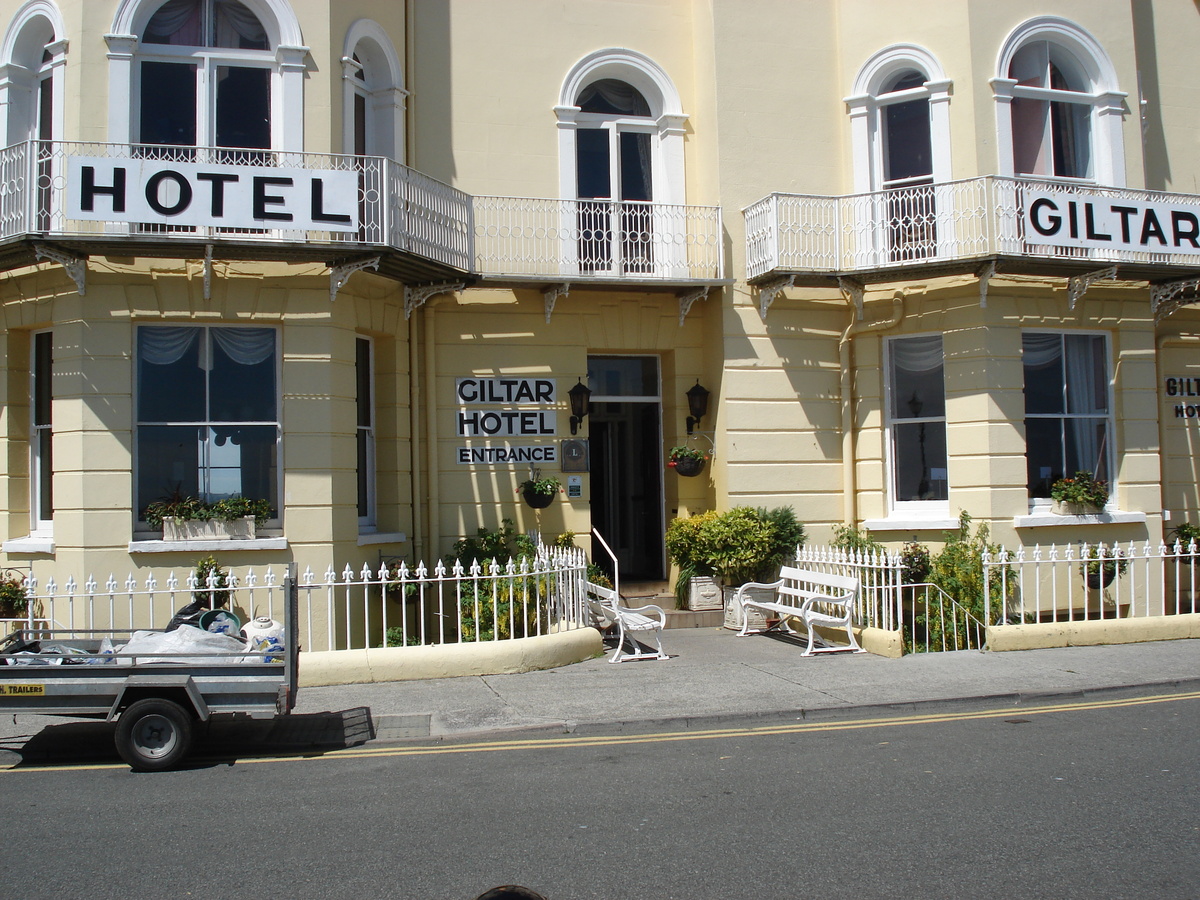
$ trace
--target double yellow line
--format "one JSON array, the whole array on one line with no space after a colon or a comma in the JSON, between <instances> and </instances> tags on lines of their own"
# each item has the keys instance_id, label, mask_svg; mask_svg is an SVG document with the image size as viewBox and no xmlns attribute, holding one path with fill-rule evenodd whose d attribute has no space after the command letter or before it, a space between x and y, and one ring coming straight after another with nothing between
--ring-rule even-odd
<instances>
[{"instance_id":1,"label":"double yellow line","mask_svg":"<svg viewBox=\"0 0 1200 900\"><path fill-rule=\"evenodd\" d=\"M335 750L303 752L270 756L237 758L237 764L290 762L363 758L379 758L533 750L605 747L840 731L932 724L1123 708L1200 699L1200 691L1033 706L1018 706L972 711L918 713L910 715L843 720L800 721L768 725L630 734L580 736L567 734L541 738L488 739L458 743L425 743L409 745L368 745ZM70 771L123 768L123 764L39 766L6 770L10 772L35 771Z\"/></svg>"}]
</instances>

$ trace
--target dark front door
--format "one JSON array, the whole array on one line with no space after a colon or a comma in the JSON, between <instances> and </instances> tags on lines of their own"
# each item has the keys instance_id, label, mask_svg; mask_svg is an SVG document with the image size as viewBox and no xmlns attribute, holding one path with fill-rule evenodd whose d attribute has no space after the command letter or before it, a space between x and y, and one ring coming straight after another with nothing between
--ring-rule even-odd
<instances>
[{"instance_id":1,"label":"dark front door","mask_svg":"<svg viewBox=\"0 0 1200 900\"><path fill-rule=\"evenodd\" d=\"M593 392L589 423L591 470L591 521L619 560L621 582L664 579L664 533L661 446L661 405L659 395L657 357L590 357L589 362L589 384ZM610 568L608 553L596 542L592 556L602 567Z\"/></svg>"}]
</instances>

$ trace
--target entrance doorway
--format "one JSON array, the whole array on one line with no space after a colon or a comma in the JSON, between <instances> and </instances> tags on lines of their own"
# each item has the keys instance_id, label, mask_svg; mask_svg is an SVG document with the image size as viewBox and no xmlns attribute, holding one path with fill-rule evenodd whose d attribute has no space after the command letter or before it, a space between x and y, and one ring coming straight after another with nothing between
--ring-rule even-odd
<instances>
[{"instance_id":1,"label":"entrance doorway","mask_svg":"<svg viewBox=\"0 0 1200 900\"><path fill-rule=\"evenodd\" d=\"M589 421L591 472L591 521L618 558L621 582L662 580L665 576L663 493L661 446L661 402L658 358L651 356L590 356L588 362L588 383L592 391ZM592 557L602 568L610 568L608 554L595 542Z\"/></svg>"}]
</instances>

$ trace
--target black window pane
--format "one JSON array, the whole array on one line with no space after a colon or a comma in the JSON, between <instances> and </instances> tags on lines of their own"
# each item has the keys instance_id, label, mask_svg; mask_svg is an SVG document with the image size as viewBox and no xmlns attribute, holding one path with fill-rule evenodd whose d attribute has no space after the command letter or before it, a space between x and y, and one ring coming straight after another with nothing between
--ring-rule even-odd
<instances>
[{"instance_id":1,"label":"black window pane","mask_svg":"<svg viewBox=\"0 0 1200 900\"><path fill-rule=\"evenodd\" d=\"M220 66L217 71L216 112L216 145L223 147L268 149L271 145L270 122L270 71L264 68Z\"/></svg>"},{"instance_id":2,"label":"black window pane","mask_svg":"<svg viewBox=\"0 0 1200 900\"><path fill-rule=\"evenodd\" d=\"M1051 414L1064 412L1064 386L1065 380L1061 335L1028 334L1023 336L1023 351L1025 408L1026 414Z\"/></svg>"},{"instance_id":3,"label":"black window pane","mask_svg":"<svg viewBox=\"0 0 1200 900\"><path fill-rule=\"evenodd\" d=\"M1063 470L1066 475L1079 471L1090 471L1098 480L1109 481L1107 469L1108 447L1107 430L1107 419L1093 418L1065 419L1064 426L1065 457Z\"/></svg>"},{"instance_id":4,"label":"black window pane","mask_svg":"<svg viewBox=\"0 0 1200 900\"><path fill-rule=\"evenodd\" d=\"M138 428L137 449L138 472L137 479L137 508L139 516L148 504L156 500L172 496L177 492L182 495L195 496L200 493L197 479L200 443L197 426L142 426Z\"/></svg>"},{"instance_id":5,"label":"black window pane","mask_svg":"<svg viewBox=\"0 0 1200 900\"><path fill-rule=\"evenodd\" d=\"M359 517L364 518L370 515L369 450L370 435L368 431L360 428L357 433L357 508Z\"/></svg>"},{"instance_id":6,"label":"black window pane","mask_svg":"<svg viewBox=\"0 0 1200 900\"><path fill-rule=\"evenodd\" d=\"M198 422L204 420L204 372L200 365L202 329L185 327L139 328L138 336L138 421L143 422Z\"/></svg>"},{"instance_id":7,"label":"black window pane","mask_svg":"<svg viewBox=\"0 0 1200 900\"><path fill-rule=\"evenodd\" d=\"M34 373L33 424L38 425L51 425L52 391L52 332L41 332L34 336Z\"/></svg>"},{"instance_id":8,"label":"black window pane","mask_svg":"<svg viewBox=\"0 0 1200 900\"><path fill-rule=\"evenodd\" d=\"M372 425L372 410L373 406L371 376L370 341L361 338L356 340L357 422L359 426L368 427Z\"/></svg>"},{"instance_id":9,"label":"black window pane","mask_svg":"<svg viewBox=\"0 0 1200 900\"><path fill-rule=\"evenodd\" d=\"M577 181L578 197L583 199L612 197L610 172L609 133L603 129L579 129L576 133L577 167Z\"/></svg>"},{"instance_id":10,"label":"black window pane","mask_svg":"<svg viewBox=\"0 0 1200 900\"><path fill-rule=\"evenodd\" d=\"M609 357L595 356L588 359L588 384L594 395L603 396L653 397L658 396L658 374L657 357Z\"/></svg>"},{"instance_id":11,"label":"black window pane","mask_svg":"<svg viewBox=\"0 0 1200 900\"><path fill-rule=\"evenodd\" d=\"M891 383L891 414L894 419L921 418L939 418L945 416L944 363L942 340L940 334L896 340L890 343Z\"/></svg>"},{"instance_id":12,"label":"black window pane","mask_svg":"<svg viewBox=\"0 0 1200 900\"><path fill-rule=\"evenodd\" d=\"M252 328L211 329L212 339L210 385L210 420L217 422L276 422L276 391L275 334L272 329Z\"/></svg>"},{"instance_id":13,"label":"black window pane","mask_svg":"<svg viewBox=\"0 0 1200 900\"><path fill-rule=\"evenodd\" d=\"M946 461L947 457L945 424L941 422L928 423L893 424L893 444L896 457L896 501L947 500L948 496Z\"/></svg>"},{"instance_id":14,"label":"black window pane","mask_svg":"<svg viewBox=\"0 0 1200 900\"><path fill-rule=\"evenodd\" d=\"M651 136L647 133L623 132L619 134L621 162L621 200L648 201L652 199L651 155Z\"/></svg>"},{"instance_id":15,"label":"black window pane","mask_svg":"<svg viewBox=\"0 0 1200 900\"><path fill-rule=\"evenodd\" d=\"M1031 497L1045 498L1050 496L1050 489L1053 482L1064 475L1065 469L1063 454L1063 420L1058 418L1026 418L1025 423L1028 490Z\"/></svg>"},{"instance_id":16,"label":"black window pane","mask_svg":"<svg viewBox=\"0 0 1200 900\"><path fill-rule=\"evenodd\" d=\"M190 64L154 62L146 61L141 64L140 117L140 139L142 143L194 146L196 142L196 67Z\"/></svg>"},{"instance_id":17,"label":"black window pane","mask_svg":"<svg viewBox=\"0 0 1200 900\"><path fill-rule=\"evenodd\" d=\"M929 104L928 100L915 100L909 102L890 105L885 108L886 149L884 180L891 181L932 175L932 163Z\"/></svg>"}]
</instances>

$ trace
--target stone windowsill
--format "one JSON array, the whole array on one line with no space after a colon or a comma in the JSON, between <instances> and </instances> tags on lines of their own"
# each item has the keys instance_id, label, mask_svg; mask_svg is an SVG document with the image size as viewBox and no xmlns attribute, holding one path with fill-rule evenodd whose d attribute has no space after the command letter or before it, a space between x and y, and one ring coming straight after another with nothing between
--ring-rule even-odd
<instances>
[{"instance_id":1,"label":"stone windowsill","mask_svg":"<svg viewBox=\"0 0 1200 900\"><path fill-rule=\"evenodd\" d=\"M403 532L363 532L358 535L357 542L358 546L366 546L382 544L401 543L407 542L407 535Z\"/></svg>"},{"instance_id":2,"label":"stone windowsill","mask_svg":"<svg viewBox=\"0 0 1200 900\"><path fill-rule=\"evenodd\" d=\"M275 551L288 549L288 540L283 537L268 537L245 540L212 540L190 541L140 540L131 541L128 546L128 553L208 552L241 550L260 551Z\"/></svg>"},{"instance_id":3,"label":"stone windowsill","mask_svg":"<svg viewBox=\"0 0 1200 900\"><path fill-rule=\"evenodd\" d=\"M5 553L26 554L53 554L56 550L53 536L45 536L31 535L29 536L4 541L0 547Z\"/></svg>"},{"instance_id":4,"label":"stone windowsill","mask_svg":"<svg viewBox=\"0 0 1200 900\"><path fill-rule=\"evenodd\" d=\"M1063 515L1053 513L1048 506L1034 508L1028 515L1014 517L1013 524L1016 528L1056 527L1087 525L1139 524L1146 522L1146 514L1142 512L1128 512L1106 509L1096 514L1082 515Z\"/></svg>"}]
</instances>

